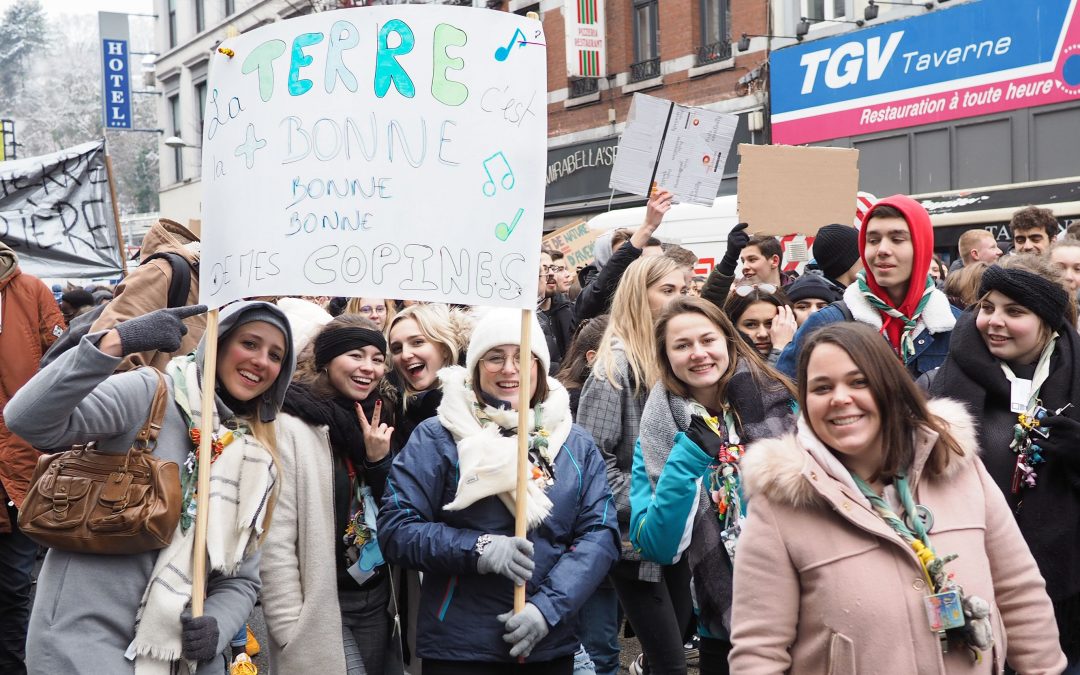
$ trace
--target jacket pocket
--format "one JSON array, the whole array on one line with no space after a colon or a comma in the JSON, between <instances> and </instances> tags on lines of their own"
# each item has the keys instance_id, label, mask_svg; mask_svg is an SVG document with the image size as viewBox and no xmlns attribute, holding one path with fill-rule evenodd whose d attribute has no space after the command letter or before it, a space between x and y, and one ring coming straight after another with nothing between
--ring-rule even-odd
<instances>
[{"instance_id":1,"label":"jacket pocket","mask_svg":"<svg viewBox=\"0 0 1080 675\"><path fill-rule=\"evenodd\" d=\"M833 632L830 637L828 665L827 671L828 675L856 675L855 647L852 640L840 633Z\"/></svg>"}]
</instances>

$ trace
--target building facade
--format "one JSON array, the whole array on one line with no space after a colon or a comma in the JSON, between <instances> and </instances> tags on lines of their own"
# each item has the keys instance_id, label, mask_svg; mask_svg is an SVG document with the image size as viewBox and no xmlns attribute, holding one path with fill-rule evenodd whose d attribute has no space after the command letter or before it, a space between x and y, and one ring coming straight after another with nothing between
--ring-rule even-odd
<instances>
[{"instance_id":1,"label":"building facade","mask_svg":"<svg viewBox=\"0 0 1080 675\"><path fill-rule=\"evenodd\" d=\"M957 0L871 7L869 0L773 0L778 30L798 32L802 17L811 16L804 42L775 51L770 57L770 123L773 142L858 148L861 189L882 197L897 193L927 195L935 218L937 247L944 253L954 248L959 234L973 226L987 227L1003 240L1012 238L1005 226L1010 212L1040 193L1042 183L1056 184L1050 193L1075 193L1080 180L1080 19L1077 0ZM1073 216L1079 203L1073 198L1041 202L1055 210L1064 222ZM979 201L994 205L993 213L980 217ZM966 197L990 187L995 197Z\"/></svg>"}]
</instances>

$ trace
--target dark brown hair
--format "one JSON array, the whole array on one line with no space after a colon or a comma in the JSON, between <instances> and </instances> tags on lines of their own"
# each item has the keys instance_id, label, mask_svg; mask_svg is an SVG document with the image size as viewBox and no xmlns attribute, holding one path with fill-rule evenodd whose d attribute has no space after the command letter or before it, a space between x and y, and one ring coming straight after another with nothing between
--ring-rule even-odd
<instances>
[{"instance_id":1,"label":"dark brown hair","mask_svg":"<svg viewBox=\"0 0 1080 675\"><path fill-rule=\"evenodd\" d=\"M770 258L774 256L778 256L782 258L782 248L780 242L776 237L769 235L755 235L750 238L746 247L757 247L764 258Z\"/></svg>"},{"instance_id":2,"label":"dark brown hair","mask_svg":"<svg viewBox=\"0 0 1080 675\"><path fill-rule=\"evenodd\" d=\"M949 464L952 454L962 455L963 451L949 431L948 423L930 412L922 393L887 343L875 329L858 322L842 322L825 326L815 331L806 339L800 354L797 375L799 404L805 415L807 410L808 366L814 350L824 344L831 344L845 351L866 379L881 420L880 441L883 447L882 462L874 478L891 479L908 470L914 461L915 442L913 430L921 426L936 432L938 437L924 469L928 476L941 476ZM814 422L807 418L813 430Z\"/></svg>"},{"instance_id":3,"label":"dark brown hair","mask_svg":"<svg viewBox=\"0 0 1080 675\"><path fill-rule=\"evenodd\" d=\"M315 366L314 345L316 336L323 332L339 328L358 327L378 332L376 325L368 318L359 314L345 313L333 319L322 327L319 332L313 335L298 357L293 381L307 385L316 396L325 399L333 398L339 394L331 384L326 369L318 370ZM396 400L393 390L386 377L391 368L387 354L384 352L385 372L374 392L392 400Z\"/></svg>"},{"instance_id":4,"label":"dark brown hair","mask_svg":"<svg viewBox=\"0 0 1080 675\"><path fill-rule=\"evenodd\" d=\"M586 357L588 351L594 351L598 350L603 334L609 323L609 315L605 314L584 321L577 327L568 349L555 376L567 389L580 389L587 379L591 369Z\"/></svg>"},{"instance_id":5,"label":"dark brown hair","mask_svg":"<svg viewBox=\"0 0 1080 675\"><path fill-rule=\"evenodd\" d=\"M1060 230L1056 217L1051 210L1034 206L1028 206L1017 211L1012 215L1009 225L1012 231L1018 230L1043 229L1049 239L1053 238Z\"/></svg>"},{"instance_id":6,"label":"dark brown hair","mask_svg":"<svg viewBox=\"0 0 1080 675\"><path fill-rule=\"evenodd\" d=\"M877 218L899 218L907 222L906 216L897 208L888 204L881 204L883 205L873 206L866 219L867 224L871 220Z\"/></svg>"},{"instance_id":7,"label":"dark brown hair","mask_svg":"<svg viewBox=\"0 0 1080 675\"><path fill-rule=\"evenodd\" d=\"M741 337L725 314L711 302L697 297L683 296L671 301L658 317L655 332L660 381L667 390L683 398L691 398L688 388L675 374L667 355L667 326L672 319L683 314L698 314L703 316L723 332L728 354L728 365L716 386L716 403L722 402L726 396L726 389L741 360L746 362L756 382L763 387L777 388L777 382L794 397L795 393L789 379L762 361L756 351Z\"/></svg>"},{"instance_id":8,"label":"dark brown hair","mask_svg":"<svg viewBox=\"0 0 1080 675\"><path fill-rule=\"evenodd\" d=\"M784 306L790 307L791 303L784 291L778 287L774 293L766 293L756 284L742 284L741 286L751 285L756 287L744 297L735 292L734 287L725 301L723 309L733 324L738 322L744 312L752 305L759 302L767 302L777 307Z\"/></svg>"},{"instance_id":9,"label":"dark brown hair","mask_svg":"<svg viewBox=\"0 0 1080 675\"><path fill-rule=\"evenodd\" d=\"M676 261L681 266L687 266L692 267L697 264L698 256L692 251L676 244L671 244L664 247L664 255Z\"/></svg>"},{"instance_id":10,"label":"dark brown hair","mask_svg":"<svg viewBox=\"0 0 1080 675\"><path fill-rule=\"evenodd\" d=\"M983 261L973 261L965 265L958 271L951 274L945 279L944 292L952 305L961 309L965 309L978 301L979 297L978 293L982 277L989 264Z\"/></svg>"}]
</instances>

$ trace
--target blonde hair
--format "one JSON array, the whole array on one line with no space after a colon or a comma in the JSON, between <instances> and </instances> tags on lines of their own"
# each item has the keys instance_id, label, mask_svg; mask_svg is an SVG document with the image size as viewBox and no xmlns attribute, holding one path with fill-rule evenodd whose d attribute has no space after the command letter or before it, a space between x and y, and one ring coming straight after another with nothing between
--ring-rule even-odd
<instances>
[{"instance_id":1,"label":"blonde hair","mask_svg":"<svg viewBox=\"0 0 1080 675\"><path fill-rule=\"evenodd\" d=\"M683 272L680 264L665 255L638 259L628 266L620 281L612 301L609 324L602 339L594 361L593 372L616 388L621 389L614 356L616 342L621 343L633 381L633 390L635 397L647 393L658 380L660 375L656 351L654 331L655 319L652 315L647 292L650 287L672 272Z\"/></svg>"},{"instance_id":2,"label":"blonde hair","mask_svg":"<svg viewBox=\"0 0 1080 675\"><path fill-rule=\"evenodd\" d=\"M276 426L274 422L262 422L257 413L249 418L244 418L255 440L264 447L271 456L275 469L280 470L280 464L276 441ZM270 528L274 510L281 482L285 478L279 474L272 490L267 500L266 511L262 525L263 530L257 544L261 545L265 539Z\"/></svg>"},{"instance_id":3,"label":"blonde hair","mask_svg":"<svg viewBox=\"0 0 1080 675\"><path fill-rule=\"evenodd\" d=\"M467 313L457 309L452 309L444 304L433 303L408 306L387 322L384 328L388 343L390 334L395 325L407 319L413 320L424 337L442 348L445 365L454 365L458 363L461 354L465 352L472 332L473 320ZM406 384L406 394L418 393L410 390Z\"/></svg>"},{"instance_id":4,"label":"blonde hair","mask_svg":"<svg viewBox=\"0 0 1080 675\"><path fill-rule=\"evenodd\" d=\"M386 315L383 326L389 326L393 319L397 313L396 304L392 299L382 299L386 310ZM356 314L361 314L361 302L365 296L349 298L343 313Z\"/></svg>"}]
</instances>

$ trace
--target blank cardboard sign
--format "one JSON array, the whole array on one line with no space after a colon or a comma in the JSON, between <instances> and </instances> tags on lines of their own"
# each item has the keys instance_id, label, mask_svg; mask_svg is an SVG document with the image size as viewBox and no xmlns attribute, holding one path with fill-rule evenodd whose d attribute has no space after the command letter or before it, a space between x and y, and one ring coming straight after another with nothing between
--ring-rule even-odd
<instances>
[{"instance_id":1,"label":"blank cardboard sign","mask_svg":"<svg viewBox=\"0 0 1080 675\"><path fill-rule=\"evenodd\" d=\"M754 234L784 235L791 234L814 234L820 227L832 223L850 224L853 218L858 186L858 153L857 149L739 144L739 152L741 156L738 179L738 219L749 224L748 231Z\"/></svg>"}]
</instances>

